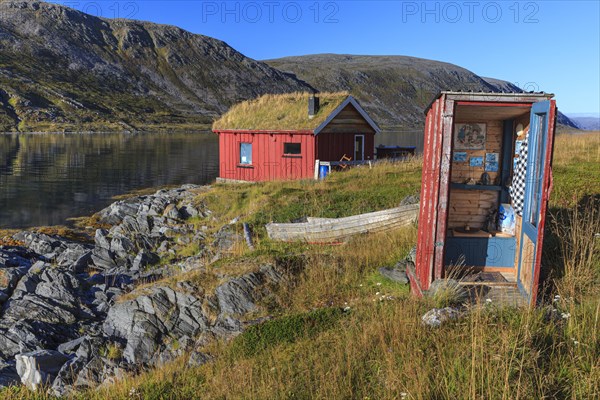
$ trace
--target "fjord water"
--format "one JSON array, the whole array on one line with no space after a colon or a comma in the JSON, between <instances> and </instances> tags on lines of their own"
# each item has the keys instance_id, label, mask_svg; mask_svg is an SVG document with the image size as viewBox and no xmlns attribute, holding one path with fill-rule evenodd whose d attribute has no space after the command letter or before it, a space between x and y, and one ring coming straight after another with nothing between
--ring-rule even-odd
<instances>
[{"instance_id":1,"label":"fjord water","mask_svg":"<svg viewBox=\"0 0 600 400\"><path fill-rule=\"evenodd\" d=\"M94 134L0 134L0 228L23 228L35 226L66 224L68 218L89 215L110 204L113 196L139 189L188 183L205 184L214 180L218 174L218 138L210 132L191 132L187 133L142 133L138 134L118 133Z\"/></svg>"}]
</instances>

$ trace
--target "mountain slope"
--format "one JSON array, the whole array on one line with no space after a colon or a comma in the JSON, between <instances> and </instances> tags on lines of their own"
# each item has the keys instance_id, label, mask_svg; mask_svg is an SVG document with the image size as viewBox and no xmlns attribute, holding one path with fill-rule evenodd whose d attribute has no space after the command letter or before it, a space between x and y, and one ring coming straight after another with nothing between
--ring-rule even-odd
<instances>
[{"instance_id":1,"label":"mountain slope","mask_svg":"<svg viewBox=\"0 0 600 400\"><path fill-rule=\"evenodd\" d=\"M307 85L265 64L246 57L223 42L209 37L193 34L176 27L136 21L101 19L60 5L31 1L2 1L0 5L0 130L105 129L139 129L166 126L207 124L237 102L266 93L279 93L310 90Z\"/></svg>"},{"instance_id":2,"label":"mountain slope","mask_svg":"<svg viewBox=\"0 0 600 400\"><path fill-rule=\"evenodd\" d=\"M327 54L291 57L261 62L250 59L221 41L173 27L146 22L97 18L63 6L35 1L0 0L0 131L107 131L205 128L233 104L268 93L284 93L317 89L331 92L348 91L355 95L382 126L419 130L424 122L423 110L438 91L446 89L482 91L519 91L513 84L491 78L483 78L463 68L447 63L404 56L360 56ZM576 127L568 118L559 114L559 123Z\"/></svg>"},{"instance_id":3,"label":"mountain slope","mask_svg":"<svg viewBox=\"0 0 600 400\"><path fill-rule=\"evenodd\" d=\"M591 115L582 115L576 115L574 116L572 115L568 117L573 121L583 130L591 130L596 131L600 130L600 117Z\"/></svg>"},{"instance_id":4,"label":"mountain slope","mask_svg":"<svg viewBox=\"0 0 600 400\"><path fill-rule=\"evenodd\" d=\"M423 110L440 90L460 90L506 92L521 91L518 87L508 82L492 78L483 78L461 67L449 63L404 56L367 56L328 54L312 55L265 60L267 64L296 76L321 91L348 91L360 99L366 110L372 114L380 125L389 127L418 128L424 124ZM576 127L569 119L561 115L558 122L571 126Z\"/></svg>"}]
</instances>

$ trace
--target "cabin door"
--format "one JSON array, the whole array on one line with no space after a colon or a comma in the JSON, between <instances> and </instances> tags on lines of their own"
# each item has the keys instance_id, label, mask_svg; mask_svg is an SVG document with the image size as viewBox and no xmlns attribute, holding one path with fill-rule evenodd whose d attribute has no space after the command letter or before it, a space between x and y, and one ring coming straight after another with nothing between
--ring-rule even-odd
<instances>
[{"instance_id":1,"label":"cabin door","mask_svg":"<svg viewBox=\"0 0 600 400\"><path fill-rule=\"evenodd\" d=\"M522 227L520 235L520 243L517 280L520 288L531 303L535 302L539 277L541 257L541 250L546 206L549 196L550 166L552 147L552 138L554 127L555 101L544 101L532 104L528 142L527 167L524 195L524 205L522 219Z\"/></svg>"},{"instance_id":2,"label":"cabin door","mask_svg":"<svg viewBox=\"0 0 600 400\"><path fill-rule=\"evenodd\" d=\"M363 135L355 135L354 157L355 162L356 161L363 161L364 159L364 146L365 136Z\"/></svg>"}]
</instances>

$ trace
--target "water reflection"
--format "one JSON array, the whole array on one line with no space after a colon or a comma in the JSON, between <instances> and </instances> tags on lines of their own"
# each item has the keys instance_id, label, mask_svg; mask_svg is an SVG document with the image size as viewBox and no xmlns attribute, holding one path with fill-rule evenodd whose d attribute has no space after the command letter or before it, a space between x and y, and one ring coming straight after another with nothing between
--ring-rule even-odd
<instances>
[{"instance_id":1,"label":"water reflection","mask_svg":"<svg viewBox=\"0 0 600 400\"><path fill-rule=\"evenodd\" d=\"M43 225L65 224L66 218L91 214L109 204L113 196L137 189L173 184L192 183L203 184L212 181L218 174L218 138L209 132L197 133L91 134L0 134L0 228L14 227L18 228Z\"/></svg>"}]
</instances>

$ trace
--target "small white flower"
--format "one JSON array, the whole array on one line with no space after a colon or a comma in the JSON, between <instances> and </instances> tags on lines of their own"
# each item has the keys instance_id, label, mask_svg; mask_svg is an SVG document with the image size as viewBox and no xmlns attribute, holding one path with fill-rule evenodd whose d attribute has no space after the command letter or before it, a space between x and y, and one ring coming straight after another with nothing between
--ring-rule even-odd
<instances>
[{"instance_id":1,"label":"small white flower","mask_svg":"<svg viewBox=\"0 0 600 400\"><path fill-rule=\"evenodd\" d=\"M376 284L377 286L381 286L383 284L381 282L377 282Z\"/></svg>"},{"instance_id":2,"label":"small white flower","mask_svg":"<svg viewBox=\"0 0 600 400\"><path fill-rule=\"evenodd\" d=\"M492 303L492 299L488 298L486 298L485 302L486 300L486 303Z\"/></svg>"},{"instance_id":3,"label":"small white flower","mask_svg":"<svg viewBox=\"0 0 600 400\"><path fill-rule=\"evenodd\" d=\"M349 310L352 309L348 306L347 306L342 310L345 312L351 311Z\"/></svg>"},{"instance_id":4,"label":"small white flower","mask_svg":"<svg viewBox=\"0 0 600 400\"><path fill-rule=\"evenodd\" d=\"M560 300L561 296L559 295L555 295L553 301L554 302L558 302Z\"/></svg>"},{"instance_id":5,"label":"small white flower","mask_svg":"<svg viewBox=\"0 0 600 400\"><path fill-rule=\"evenodd\" d=\"M578 344L579 346L579 341L575 340L573 340L573 344L577 346Z\"/></svg>"},{"instance_id":6,"label":"small white flower","mask_svg":"<svg viewBox=\"0 0 600 400\"><path fill-rule=\"evenodd\" d=\"M359 284L359 287L363 287L363 284Z\"/></svg>"},{"instance_id":7,"label":"small white flower","mask_svg":"<svg viewBox=\"0 0 600 400\"><path fill-rule=\"evenodd\" d=\"M376 295L380 295L380 292L376 292Z\"/></svg>"},{"instance_id":8,"label":"small white flower","mask_svg":"<svg viewBox=\"0 0 600 400\"><path fill-rule=\"evenodd\" d=\"M401 394L400 392L401 399L405 399L408 395L406 392L402 392Z\"/></svg>"},{"instance_id":9,"label":"small white flower","mask_svg":"<svg viewBox=\"0 0 600 400\"><path fill-rule=\"evenodd\" d=\"M564 319L569 319L571 317L570 313L561 313L561 317Z\"/></svg>"}]
</instances>

